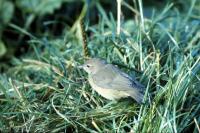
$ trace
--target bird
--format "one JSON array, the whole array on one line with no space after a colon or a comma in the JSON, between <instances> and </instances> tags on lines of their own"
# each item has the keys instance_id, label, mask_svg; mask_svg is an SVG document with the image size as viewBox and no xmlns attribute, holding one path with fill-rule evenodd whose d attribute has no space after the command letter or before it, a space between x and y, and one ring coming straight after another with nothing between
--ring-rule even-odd
<instances>
[{"instance_id":1,"label":"bird","mask_svg":"<svg viewBox=\"0 0 200 133\"><path fill-rule=\"evenodd\" d=\"M145 89L144 85L143 85L133 78L131 77L127 74L122 71L116 66L112 64L106 63L108 62L103 59L99 58L89 58L84 64L79 67L83 69L88 73L88 79L89 83L93 89L103 97L109 100L118 100L122 98L132 97L134 99L139 103L142 103L145 91Z\"/></svg>"}]
</instances>

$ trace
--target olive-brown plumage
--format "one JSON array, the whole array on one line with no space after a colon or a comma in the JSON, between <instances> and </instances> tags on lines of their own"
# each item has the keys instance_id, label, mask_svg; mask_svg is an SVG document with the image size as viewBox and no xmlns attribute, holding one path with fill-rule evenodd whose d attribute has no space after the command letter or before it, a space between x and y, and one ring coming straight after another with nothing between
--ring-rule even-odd
<instances>
[{"instance_id":1,"label":"olive-brown plumage","mask_svg":"<svg viewBox=\"0 0 200 133\"><path fill-rule=\"evenodd\" d=\"M145 87L137 81L125 73L123 72L115 66L111 64L109 64L104 60L102 60L98 58L94 58L87 60L83 66L82 66L84 70L88 73L88 78L89 82L93 89L99 93L102 96L107 99L112 100L116 100L122 98L128 97L132 97L134 99L139 103L142 103L142 99L143 101Z\"/></svg>"}]
</instances>

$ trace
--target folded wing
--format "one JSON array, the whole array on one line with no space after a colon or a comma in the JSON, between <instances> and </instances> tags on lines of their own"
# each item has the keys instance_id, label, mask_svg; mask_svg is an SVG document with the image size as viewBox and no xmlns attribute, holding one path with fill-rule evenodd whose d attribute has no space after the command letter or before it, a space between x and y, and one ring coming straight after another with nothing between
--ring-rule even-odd
<instances>
[{"instance_id":1,"label":"folded wing","mask_svg":"<svg viewBox=\"0 0 200 133\"><path fill-rule=\"evenodd\" d=\"M99 70L96 74L92 75L93 80L96 85L103 88L108 89L112 89L120 91L124 91L125 92L130 96L134 98L134 99L140 103L142 102L144 94L144 91L145 87L137 81L132 79L131 77L117 68L111 64L108 64L103 68Z\"/></svg>"}]
</instances>

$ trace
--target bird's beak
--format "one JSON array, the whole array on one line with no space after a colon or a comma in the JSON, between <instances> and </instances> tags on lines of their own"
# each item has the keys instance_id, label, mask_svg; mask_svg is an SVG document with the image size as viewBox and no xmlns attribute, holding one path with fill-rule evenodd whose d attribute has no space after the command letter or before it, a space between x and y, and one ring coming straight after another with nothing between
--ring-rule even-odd
<instances>
[{"instance_id":1,"label":"bird's beak","mask_svg":"<svg viewBox=\"0 0 200 133\"><path fill-rule=\"evenodd\" d=\"M79 69L83 69L83 65L79 65L78 67Z\"/></svg>"}]
</instances>

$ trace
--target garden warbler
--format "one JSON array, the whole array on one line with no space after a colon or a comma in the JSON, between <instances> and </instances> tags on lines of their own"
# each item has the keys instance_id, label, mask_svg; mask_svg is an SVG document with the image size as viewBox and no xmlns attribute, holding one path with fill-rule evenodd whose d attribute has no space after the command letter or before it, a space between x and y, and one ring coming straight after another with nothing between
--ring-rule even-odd
<instances>
[{"instance_id":1,"label":"garden warbler","mask_svg":"<svg viewBox=\"0 0 200 133\"><path fill-rule=\"evenodd\" d=\"M137 101L138 103L142 103L143 98L144 94L145 87L137 81L136 80L131 78L130 76L123 72L115 66L111 64L109 64L104 60L97 58L93 58L88 60L80 67L83 68L88 74L88 79L90 84L92 88L96 91L102 96L107 99L112 100L118 100L118 99L127 97L131 97Z\"/></svg>"}]
</instances>

